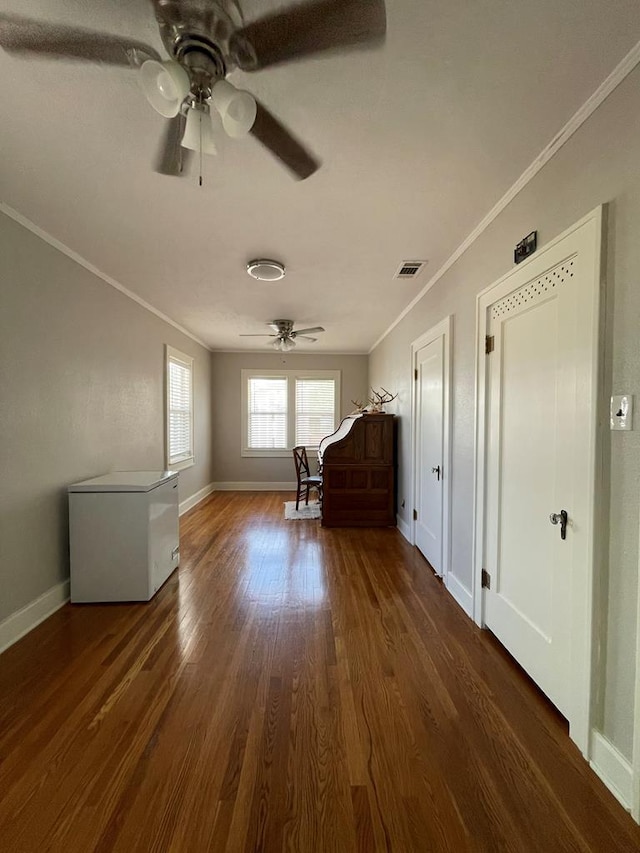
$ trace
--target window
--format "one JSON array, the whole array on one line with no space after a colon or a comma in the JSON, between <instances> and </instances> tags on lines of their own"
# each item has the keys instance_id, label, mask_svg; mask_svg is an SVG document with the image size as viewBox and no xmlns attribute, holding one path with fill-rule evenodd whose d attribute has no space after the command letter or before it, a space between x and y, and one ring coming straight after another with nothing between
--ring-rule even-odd
<instances>
[{"instance_id":1,"label":"window","mask_svg":"<svg viewBox=\"0 0 640 853\"><path fill-rule=\"evenodd\" d=\"M301 445L317 447L323 437L333 432L336 427L335 418L335 380L326 378L319 379L302 377L295 379L295 446Z\"/></svg>"},{"instance_id":2,"label":"window","mask_svg":"<svg viewBox=\"0 0 640 853\"><path fill-rule=\"evenodd\" d=\"M249 377L248 384L248 442L247 447L252 448L266 449L287 448L287 379L283 377Z\"/></svg>"},{"instance_id":3,"label":"window","mask_svg":"<svg viewBox=\"0 0 640 853\"><path fill-rule=\"evenodd\" d=\"M193 359L167 345L166 350L166 457L167 467L181 469L194 464L193 435Z\"/></svg>"},{"instance_id":4,"label":"window","mask_svg":"<svg viewBox=\"0 0 640 853\"><path fill-rule=\"evenodd\" d=\"M312 449L317 448L321 438L335 430L340 415L340 371L310 371L242 370L242 405L243 425L242 456L288 456L295 445L303 445Z\"/></svg>"}]
</instances>

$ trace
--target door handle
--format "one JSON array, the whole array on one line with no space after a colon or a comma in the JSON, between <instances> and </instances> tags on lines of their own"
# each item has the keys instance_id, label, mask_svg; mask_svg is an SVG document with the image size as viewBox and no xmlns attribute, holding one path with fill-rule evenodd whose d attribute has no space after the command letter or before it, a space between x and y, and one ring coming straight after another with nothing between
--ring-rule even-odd
<instances>
[{"instance_id":1,"label":"door handle","mask_svg":"<svg viewBox=\"0 0 640 853\"><path fill-rule=\"evenodd\" d=\"M439 482L440 478L441 472L441 469L439 465L435 467L432 467L431 472L437 474L437 478Z\"/></svg>"},{"instance_id":2,"label":"door handle","mask_svg":"<svg viewBox=\"0 0 640 853\"><path fill-rule=\"evenodd\" d=\"M561 510L560 513L551 513L550 517L550 522L554 525L560 524L560 529L561 539L564 540L566 539L566 534L568 519L568 514L566 510Z\"/></svg>"}]
</instances>

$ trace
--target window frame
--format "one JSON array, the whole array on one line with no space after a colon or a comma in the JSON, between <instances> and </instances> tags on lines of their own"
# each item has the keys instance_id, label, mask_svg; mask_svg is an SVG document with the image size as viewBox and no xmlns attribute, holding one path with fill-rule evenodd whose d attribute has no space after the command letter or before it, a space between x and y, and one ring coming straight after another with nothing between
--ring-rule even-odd
<instances>
[{"instance_id":1,"label":"window frame","mask_svg":"<svg viewBox=\"0 0 640 853\"><path fill-rule=\"evenodd\" d=\"M341 370L251 369L241 369L241 457L258 458L283 458L290 457L294 446L296 418L296 379L330 379L334 381L335 390L334 403L334 431L340 423L341 401ZM288 444L287 448L261 449L248 448L248 387L250 378L285 378L287 382L287 438ZM317 446L307 445L308 450L317 450Z\"/></svg>"},{"instance_id":2,"label":"window frame","mask_svg":"<svg viewBox=\"0 0 640 853\"><path fill-rule=\"evenodd\" d=\"M168 470L182 470L195 465L194 435L194 359L186 354L168 345L165 345L165 462ZM172 361L188 367L191 379L189 409L190 420L189 427L189 456L179 455L183 458L172 459L170 451L170 365Z\"/></svg>"}]
</instances>

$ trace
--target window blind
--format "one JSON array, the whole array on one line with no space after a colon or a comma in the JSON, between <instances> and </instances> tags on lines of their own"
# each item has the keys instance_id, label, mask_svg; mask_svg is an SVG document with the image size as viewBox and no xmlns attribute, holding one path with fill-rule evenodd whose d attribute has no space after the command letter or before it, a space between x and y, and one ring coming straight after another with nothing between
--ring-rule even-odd
<instances>
[{"instance_id":1,"label":"window blind","mask_svg":"<svg viewBox=\"0 0 640 853\"><path fill-rule=\"evenodd\" d=\"M169 464L186 460L193 456L192 439L192 364L181 361L173 356L169 356L168 385L169 421L168 426L169 458Z\"/></svg>"},{"instance_id":2,"label":"window blind","mask_svg":"<svg viewBox=\"0 0 640 853\"><path fill-rule=\"evenodd\" d=\"M288 382L286 377L253 377L248 380L248 404L247 408L248 448L253 449L287 449L287 408Z\"/></svg>"},{"instance_id":3,"label":"window blind","mask_svg":"<svg viewBox=\"0 0 640 853\"><path fill-rule=\"evenodd\" d=\"M295 395L295 445L301 445L317 447L321 439L335 430L335 380L328 379L298 378L296 382Z\"/></svg>"}]
</instances>

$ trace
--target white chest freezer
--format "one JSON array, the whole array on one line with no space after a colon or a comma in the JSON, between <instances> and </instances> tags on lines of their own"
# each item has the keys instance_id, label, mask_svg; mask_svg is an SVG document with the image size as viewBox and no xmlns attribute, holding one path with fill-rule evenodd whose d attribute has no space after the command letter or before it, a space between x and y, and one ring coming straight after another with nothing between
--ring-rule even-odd
<instances>
[{"instance_id":1,"label":"white chest freezer","mask_svg":"<svg viewBox=\"0 0 640 853\"><path fill-rule=\"evenodd\" d=\"M69 486L70 560L70 596L72 602L148 601L179 564L178 477L178 472L139 472L115 472Z\"/></svg>"}]
</instances>

